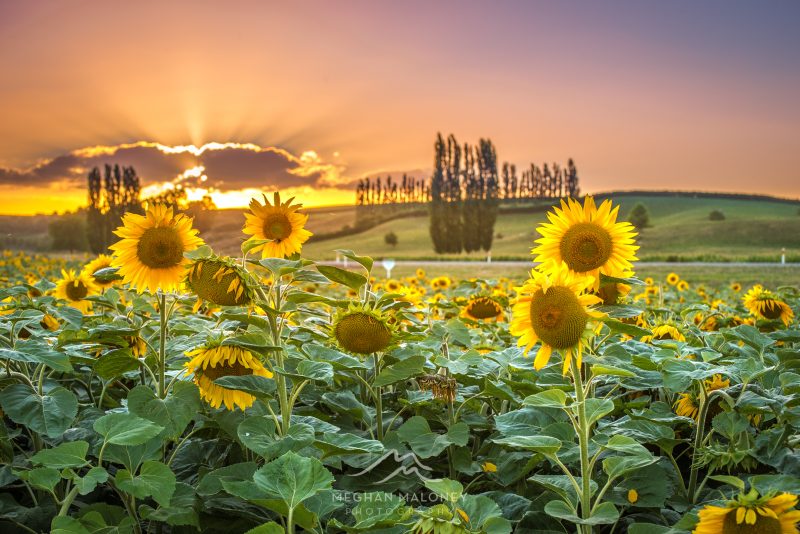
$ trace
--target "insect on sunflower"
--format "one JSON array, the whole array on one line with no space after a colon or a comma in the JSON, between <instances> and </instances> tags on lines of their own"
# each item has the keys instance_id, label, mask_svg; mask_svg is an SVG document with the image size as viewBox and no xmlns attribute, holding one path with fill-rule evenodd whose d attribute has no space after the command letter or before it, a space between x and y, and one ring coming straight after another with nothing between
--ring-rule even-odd
<instances>
[{"instance_id":1,"label":"insect on sunflower","mask_svg":"<svg viewBox=\"0 0 800 534\"><path fill-rule=\"evenodd\" d=\"M166 292L178 290L185 274L185 267L189 261L183 254L203 245L203 240L197 236L198 231L192 228L192 219L181 214L174 214L172 208L162 205L155 205L147 209L145 216L127 212L122 219L123 225L113 232L122 239L110 247L115 253L111 265L119 268L118 274L123 277L123 283L128 283L139 292L161 290Z\"/></svg>"},{"instance_id":2,"label":"insect on sunflower","mask_svg":"<svg viewBox=\"0 0 800 534\"><path fill-rule=\"evenodd\" d=\"M250 213L245 213L246 221L243 230L244 234L252 235L251 239L265 242L253 248L252 252L261 252L262 258L272 257L279 258L286 258L301 251L302 246L313 234L304 228L309 216L296 211L301 208L303 204L292 204L293 197L281 204L279 192L275 192L272 205L264 194L264 205L256 199L251 199L250 206Z\"/></svg>"},{"instance_id":3,"label":"insect on sunflower","mask_svg":"<svg viewBox=\"0 0 800 534\"><path fill-rule=\"evenodd\" d=\"M226 376L246 376L253 375L272 378L273 374L263 366L259 359L250 352L238 346L223 346L215 341L185 353L191 360L184 365L188 370L194 374L194 380L200 391L200 396L214 408L224 405L227 410L233 410L237 407L244 410L250 407L255 402L255 397L247 393L233 389L229 389L218 385L213 381Z\"/></svg>"},{"instance_id":4,"label":"insect on sunflower","mask_svg":"<svg viewBox=\"0 0 800 534\"><path fill-rule=\"evenodd\" d=\"M537 246L531 251L535 256L534 261L542 263L542 270L549 271L556 270L563 262L574 273L593 277L594 290L599 288L601 274L612 277L622 277L632 270L632 261L636 260L635 252L639 248L634 241L637 234L634 227L628 222L617 222L619 206L612 208L611 200L604 200L598 208L592 197L586 196L583 206L574 199L562 200L560 208L556 207L553 212L548 213L549 223L539 224L538 231L542 237L536 240Z\"/></svg>"},{"instance_id":5,"label":"insect on sunflower","mask_svg":"<svg viewBox=\"0 0 800 534\"><path fill-rule=\"evenodd\" d=\"M540 370L547 364L553 351L559 351L563 357L563 375L569 370L572 358L576 357L576 362L580 367L583 345L593 334L594 328L590 319L604 317L602 313L590 309L591 306L600 302L600 297L584 292L593 285L593 277L577 276L563 263L557 268L549 273L531 271L531 278L517 291L521 295L513 307L513 317L509 332L513 335L519 337L518 345L525 346L525 354L538 342L542 342L534 361L535 370Z\"/></svg>"}]
</instances>

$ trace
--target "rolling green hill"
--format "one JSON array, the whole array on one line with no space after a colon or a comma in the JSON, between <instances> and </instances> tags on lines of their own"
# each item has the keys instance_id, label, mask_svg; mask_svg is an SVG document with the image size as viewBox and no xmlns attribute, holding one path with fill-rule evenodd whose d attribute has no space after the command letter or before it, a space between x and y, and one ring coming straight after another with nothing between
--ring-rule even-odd
<instances>
[{"instance_id":1,"label":"rolling green hill","mask_svg":"<svg viewBox=\"0 0 800 534\"><path fill-rule=\"evenodd\" d=\"M800 203L779 202L762 199L697 198L689 196L642 195L611 196L620 206L620 213L624 218L636 203L641 202L649 209L651 226L643 230L640 237L640 259L652 261L777 261L784 246L787 250L787 260L800 262ZM378 257L441 259L445 258L480 259L486 256L482 253L441 256L434 254L428 231L428 219L425 215L388 221L365 232L345 237L308 243L304 248L304 256L313 259L331 259L336 256L332 251L340 248L355 249L358 253ZM500 213L495 228L496 235L492 252L494 259L529 259L528 253L538 235L535 226L546 218L541 210L524 213ZM391 230L398 236L398 245L394 247L384 244L384 235ZM708 215L713 210L723 211L724 221L710 221Z\"/></svg>"}]
</instances>

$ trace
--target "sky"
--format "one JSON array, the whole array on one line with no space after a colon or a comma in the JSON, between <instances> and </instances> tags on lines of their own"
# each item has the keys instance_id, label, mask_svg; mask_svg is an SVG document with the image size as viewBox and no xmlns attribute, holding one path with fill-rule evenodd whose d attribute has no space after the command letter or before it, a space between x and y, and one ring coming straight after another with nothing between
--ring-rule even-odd
<instances>
[{"instance_id":1,"label":"sky","mask_svg":"<svg viewBox=\"0 0 800 534\"><path fill-rule=\"evenodd\" d=\"M109 162L135 166L148 195L181 182L194 198L210 193L220 207L244 206L252 195L281 189L308 206L352 203L354 182L361 177L409 172L423 177L431 170L435 133L454 133L461 143L491 137L501 160L517 164L576 161L583 190L668 189L748 192L800 198L800 2L735 0L461 1L194 1L147 2L0 0L0 215L72 210L86 203L85 176L91 167Z\"/></svg>"}]
</instances>

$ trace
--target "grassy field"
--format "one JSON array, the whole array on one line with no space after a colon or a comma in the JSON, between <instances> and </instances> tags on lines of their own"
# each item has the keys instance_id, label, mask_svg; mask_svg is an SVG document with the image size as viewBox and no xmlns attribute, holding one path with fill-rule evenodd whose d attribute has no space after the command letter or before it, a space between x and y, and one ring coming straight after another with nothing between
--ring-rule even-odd
<instances>
[{"instance_id":1,"label":"grassy field","mask_svg":"<svg viewBox=\"0 0 800 534\"><path fill-rule=\"evenodd\" d=\"M620 213L626 215L637 202L645 203L651 215L651 227L644 229L640 237L640 259L654 261L777 261L784 246L787 250L787 257L793 261L800 261L800 203L793 204L754 200L733 200L729 199L638 196L620 198ZM426 258L435 259L428 229L428 217L420 216L389 221L360 234L341 238L309 243L304 249L304 256L314 259L332 259L335 255L332 251L339 248L353 249L376 258L387 257L414 259ZM526 259L536 237L535 226L546 218L543 212L500 214L495 228L496 236L492 252L494 258ZM384 237L390 230L397 234L399 242L395 248L385 244ZM708 214L715 209L723 212L726 218L722 221L709 221ZM441 256L452 259L478 259L485 255L474 253L455 256Z\"/></svg>"},{"instance_id":2,"label":"grassy field","mask_svg":"<svg viewBox=\"0 0 800 534\"><path fill-rule=\"evenodd\" d=\"M663 282L669 273L674 272L693 285L704 285L712 287L726 286L736 281L746 287L759 283L774 289L781 286L800 286L800 265L771 265L767 264L754 266L733 264L729 265L713 265L679 264L671 266L641 264L637 266L636 276L640 278L651 277L656 281ZM446 274L456 279L466 279L478 276L487 279L494 279L504 277L521 282L526 278L531 267L523 264L477 263L473 265L444 263L436 265L426 263L421 265L429 277ZM417 267L412 264L398 264L392 271L392 277L413 276ZM377 263L373 272L380 277L385 277L385 270Z\"/></svg>"}]
</instances>

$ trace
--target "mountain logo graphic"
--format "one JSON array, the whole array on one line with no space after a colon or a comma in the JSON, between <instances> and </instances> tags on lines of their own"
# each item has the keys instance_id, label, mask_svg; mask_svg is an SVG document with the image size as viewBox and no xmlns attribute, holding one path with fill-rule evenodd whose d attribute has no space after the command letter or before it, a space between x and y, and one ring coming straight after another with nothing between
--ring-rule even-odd
<instances>
[{"instance_id":1,"label":"mountain logo graphic","mask_svg":"<svg viewBox=\"0 0 800 534\"><path fill-rule=\"evenodd\" d=\"M413 452L409 452L401 456L396 449L390 449L375 461L360 472L354 474L351 476L359 476L370 472L388 458L392 457L395 463L400 464L398 468L382 479L373 484L383 483L399 475L416 475L420 480L425 481L432 479L424 475L420 470L432 473L432 468L425 465L419 459ZM407 466L402 463L410 458L413 465Z\"/></svg>"}]
</instances>

